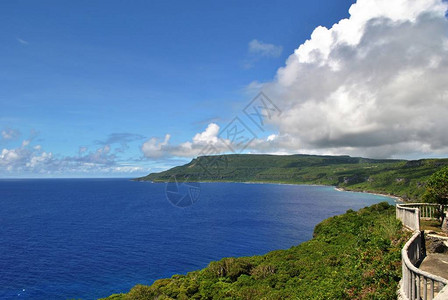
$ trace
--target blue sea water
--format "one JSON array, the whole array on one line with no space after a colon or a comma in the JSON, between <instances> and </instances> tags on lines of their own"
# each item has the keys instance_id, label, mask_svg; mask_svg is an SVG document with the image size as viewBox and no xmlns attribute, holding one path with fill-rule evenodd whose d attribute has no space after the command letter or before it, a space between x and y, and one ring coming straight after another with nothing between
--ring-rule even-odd
<instances>
[{"instance_id":1,"label":"blue sea water","mask_svg":"<svg viewBox=\"0 0 448 300\"><path fill-rule=\"evenodd\" d=\"M324 219L344 212L349 209L358 209L382 201L393 203L393 199L375 195L335 191L332 187L288 185L228 183L201 183L200 199L191 206L181 209L172 205L165 196L165 185L146 182L135 182L125 179L41 179L37 180L0 180L0 299L95 299L115 293L126 292L137 283L150 284L156 279L205 267L210 261L232 256L242 256L262 254L275 249L285 249L310 239L315 225Z\"/></svg>"}]
</instances>

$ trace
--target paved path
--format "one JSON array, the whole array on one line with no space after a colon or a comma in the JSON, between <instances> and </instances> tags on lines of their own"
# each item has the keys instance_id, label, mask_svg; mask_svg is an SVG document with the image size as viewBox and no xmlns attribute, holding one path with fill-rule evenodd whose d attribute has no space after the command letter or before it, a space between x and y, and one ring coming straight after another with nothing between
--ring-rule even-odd
<instances>
[{"instance_id":1,"label":"paved path","mask_svg":"<svg viewBox=\"0 0 448 300\"><path fill-rule=\"evenodd\" d=\"M448 254L429 253L425 258L419 267L419 269L444 278L448 280Z\"/></svg>"}]
</instances>

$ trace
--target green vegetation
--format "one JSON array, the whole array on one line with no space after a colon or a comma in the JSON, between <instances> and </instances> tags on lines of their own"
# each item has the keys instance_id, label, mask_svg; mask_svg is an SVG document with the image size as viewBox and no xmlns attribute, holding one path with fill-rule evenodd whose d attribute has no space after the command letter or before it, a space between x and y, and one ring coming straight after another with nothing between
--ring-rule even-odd
<instances>
[{"instance_id":1,"label":"green vegetation","mask_svg":"<svg viewBox=\"0 0 448 300\"><path fill-rule=\"evenodd\" d=\"M401 273L401 264L400 251L409 234L402 231L400 222L395 219L395 208L384 202L361 210L357 212L350 210L344 215L329 218L316 226L313 239L287 250L277 250L262 256L227 258L209 264L205 269L191 272L185 275L175 275L168 279L157 280L151 286L137 285L127 294L118 294L108 297L109 300L126 299L396 299L396 292Z\"/></svg>"},{"instance_id":2,"label":"green vegetation","mask_svg":"<svg viewBox=\"0 0 448 300\"><path fill-rule=\"evenodd\" d=\"M420 222L420 230L441 232L440 231L440 225L441 225L439 220L430 219L430 220L421 219Z\"/></svg>"},{"instance_id":3,"label":"green vegetation","mask_svg":"<svg viewBox=\"0 0 448 300\"><path fill-rule=\"evenodd\" d=\"M211 263L204 269L155 281L151 286L137 285L126 294L115 294L105 299L306 299L396 299L397 286L401 276L401 249L409 237L395 217L395 208L384 202L356 212L349 210L346 214L329 218L316 226L313 239L287 250L276 250L262 256L227 258ZM224 155L220 156L204 156L194 159L188 164L136 179L143 181L166 182L174 179L178 181L258 182L331 185L348 190L374 192L399 196L407 200L420 200L425 193L425 199L435 202L448 200L448 159L427 159L414 161L369 159L345 156L290 155L286 156L262 155Z\"/></svg>"},{"instance_id":4,"label":"green vegetation","mask_svg":"<svg viewBox=\"0 0 448 300\"><path fill-rule=\"evenodd\" d=\"M416 200L421 198L425 190L425 183L433 173L448 165L448 159L427 159L414 161L369 159L345 156L287 155L283 156L271 155L235 154L236 155L204 156L194 159L189 163L163 172L150 174L137 180L145 180L157 182L167 182L175 175L177 180L200 181L245 182L259 182L330 185L353 191L364 191L388 194L398 196L408 200Z\"/></svg>"},{"instance_id":5,"label":"green vegetation","mask_svg":"<svg viewBox=\"0 0 448 300\"><path fill-rule=\"evenodd\" d=\"M423 198L428 202L433 203L444 204L448 204L448 168L446 167L436 172L431 176L427 182L425 192Z\"/></svg>"},{"instance_id":6,"label":"green vegetation","mask_svg":"<svg viewBox=\"0 0 448 300\"><path fill-rule=\"evenodd\" d=\"M448 204L448 167L446 167L434 173L429 179L426 184L425 191L423 198L426 202L432 203L436 203L442 205ZM442 222L445 216L445 215L441 205L437 210L435 217L440 218Z\"/></svg>"}]
</instances>

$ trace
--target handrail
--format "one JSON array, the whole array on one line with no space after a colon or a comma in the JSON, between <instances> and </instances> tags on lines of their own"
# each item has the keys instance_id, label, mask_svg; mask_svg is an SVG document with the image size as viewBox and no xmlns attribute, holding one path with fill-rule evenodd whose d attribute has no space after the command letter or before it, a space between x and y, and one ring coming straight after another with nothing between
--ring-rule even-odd
<instances>
[{"instance_id":1,"label":"handrail","mask_svg":"<svg viewBox=\"0 0 448 300\"><path fill-rule=\"evenodd\" d=\"M397 204L396 209L397 218L401 220L404 226L414 231L413 235L403 248L401 252L402 256L402 278L400 286L400 295L402 299L407 300L427 299L442 300L444 296L448 293L448 280L424 271L415 266L420 264L426 255L424 245L423 232L420 231L420 208L436 206L439 204L411 203L413 204ZM434 298L436 292L439 294Z\"/></svg>"},{"instance_id":2,"label":"handrail","mask_svg":"<svg viewBox=\"0 0 448 300\"><path fill-rule=\"evenodd\" d=\"M402 221L403 225L413 231L418 230L419 230L420 226L420 209L416 208L407 207L406 204L397 204L396 207L396 218Z\"/></svg>"},{"instance_id":3,"label":"handrail","mask_svg":"<svg viewBox=\"0 0 448 300\"><path fill-rule=\"evenodd\" d=\"M404 204L398 204L402 207L413 208L419 208L420 210L420 218L423 219L435 219L435 212L438 207L442 209L440 210L447 211L448 209L448 205L444 205L433 203L408 203Z\"/></svg>"},{"instance_id":4,"label":"handrail","mask_svg":"<svg viewBox=\"0 0 448 300\"><path fill-rule=\"evenodd\" d=\"M422 246L422 232L416 231L411 238L405 245L401 252L402 256L402 270L403 274L401 286L401 293L403 298L412 300L417 299L434 299L435 292L441 292L444 287L448 285L448 280L424 271L418 268L414 264L420 263L423 259L425 255ZM410 255L413 261L415 262L411 262Z\"/></svg>"}]
</instances>

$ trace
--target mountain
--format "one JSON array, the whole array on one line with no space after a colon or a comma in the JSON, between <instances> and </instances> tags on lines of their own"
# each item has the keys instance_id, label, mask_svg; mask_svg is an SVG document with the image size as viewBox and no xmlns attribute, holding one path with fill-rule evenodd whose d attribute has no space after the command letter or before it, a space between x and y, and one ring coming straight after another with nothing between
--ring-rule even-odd
<instances>
[{"instance_id":1,"label":"mountain","mask_svg":"<svg viewBox=\"0 0 448 300\"><path fill-rule=\"evenodd\" d=\"M429 176L444 166L448 165L448 159L397 160L391 159L374 159L345 156L326 156L297 154L297 155L232 154L230 155L202 156L194 159L187 164L158 173L153 173L135 180L142 181L167 182L175 178L179 182L217 182L250 182L329 185L349 190L388 194L401 197L407 200L418 200L424 191L425 182Z\"/></svg>"}]
</instances>

